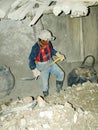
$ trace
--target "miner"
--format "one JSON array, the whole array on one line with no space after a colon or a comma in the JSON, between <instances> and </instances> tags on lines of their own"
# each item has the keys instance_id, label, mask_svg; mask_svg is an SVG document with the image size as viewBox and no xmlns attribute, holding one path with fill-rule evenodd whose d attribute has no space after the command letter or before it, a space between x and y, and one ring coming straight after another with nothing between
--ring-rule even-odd
<instances>
[{"instance_id":1,"label":"miner","mask_svg":"<svg viewBox=\"0 0 98 130\"><path fill-rule=\"evenodd\" d=\"M51 73L55 75L56 79L56 91L59 93L62 88L63 83L64 79L64 72L55 62L53 65L49 66L53 61L53 56L57 56L58 57L62 56L61 60L64 60L64 55L57 51L53 48L52 43L51 41L56 39L55 38L49 30L42 30L38 36L38 40L34 44L32 47L29 57L29 66L31 70L32 71L34 76L37 78L39 77L40 81L41 90L42 90L44 96L48 96L49 92L49 78ZM48 66L50 67L47 67Z\"/></svg>"}]
</instances>

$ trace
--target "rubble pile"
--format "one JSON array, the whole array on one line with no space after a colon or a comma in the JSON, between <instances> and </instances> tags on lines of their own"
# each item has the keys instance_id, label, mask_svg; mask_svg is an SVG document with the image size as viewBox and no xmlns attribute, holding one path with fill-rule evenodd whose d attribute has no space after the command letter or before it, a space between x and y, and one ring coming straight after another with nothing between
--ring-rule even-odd
<instances>
[{"instance_id":1,"label":"rubble pile","mask_svg":"<svg viewBox=\"0 0 98 130\"><path fill-rule=\"evenodd\" d=\"M0 106L0 130L48 130L98 130L98 102L97 104L98 98L98 84L92 84L88 82L81 85L75 86L71 88L67 88L66 90L62 90L60 94L55 93L54 95L51 95L45 98L38 96L35 99L31 97L27 97L21 98L18 97L16 101L12 101L4 103L3 102ZM89 104L92 108L90 110ZM87 107L86 105L87 102Z\"/></svg>"},{"instance_id":2,"label":"rubble pile","mask_svg":"<svg viewBox=\"0 0 98 130\"><path fill-rule=\"evenodd\" d=\"M56 94L52 95L47 97L47 101L50 103L59 104L64 104L65 102L66 101L67 101L74 105L75 108L79 108L79 107L86 111L88 111L97 112L98 114L98 101L97 103L98 99L98 84L96 83L92 83L88 81L89 82L82 83L84 84L73 85L72 87L68 87L63 91L61 91L60 95Z\"/></svg>"}]
</instances>

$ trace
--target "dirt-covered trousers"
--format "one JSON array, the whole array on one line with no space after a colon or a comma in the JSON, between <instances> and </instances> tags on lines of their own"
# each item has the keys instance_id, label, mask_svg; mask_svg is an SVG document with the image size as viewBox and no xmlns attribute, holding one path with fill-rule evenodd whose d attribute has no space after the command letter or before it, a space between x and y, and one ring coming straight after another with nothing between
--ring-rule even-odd
<instances>
[{"instance_id":1,"label":"dirt-covered trousers","mask_svg":"<svg viewBox=\"0 0 98 130\"><path fill-rule=\"evenodd\" d=\"M49 88L49 78L51 73L55 75L57 81L63 81L64 79L64 73L62 69L56 64L51 65L50 67L45 67L50 65L48 64L50 64L54 61L51 59L46 62L40 62L36 63L36 65L37 69L41 71L40 78L39 76L40 82L40 83L42 91L47 91ZM44 67L44 71L43 69Z\"/></svg>"}]
</instances>

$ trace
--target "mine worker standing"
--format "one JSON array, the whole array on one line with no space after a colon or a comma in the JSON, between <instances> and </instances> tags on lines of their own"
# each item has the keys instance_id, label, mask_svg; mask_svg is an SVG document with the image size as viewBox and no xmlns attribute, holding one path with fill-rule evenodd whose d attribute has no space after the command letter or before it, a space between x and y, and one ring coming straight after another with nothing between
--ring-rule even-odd
<instances>
[{"instance_id":1,"label":"mine worker standing","mask_svg":"<svg viewBox=\"0 0 98 130\"><path fill-rule=\"evenodd\" d=\"M64 60L64 55L61 54L54 49L53 48L51 41L52 40L54 40L54 38L52 34L49 30L42 30L39 35L38 37L38 41L32 46L32 48L31 52L29 56L29 66L32 71L34 76L37 78L39 75L40 81L40 83L42 91L44 96L48 96L49 92L49 77L52 72L55 75L56 79L56 91L59 93L62 88L63 83L64 79L64 73L63 71L56 63L52 65L43 71L41 72L42 69L47 66L51 63L53 62L53 56L58 56L56 57L62 56L62 59L60 60Z\"/></svg>"}]
</instances>

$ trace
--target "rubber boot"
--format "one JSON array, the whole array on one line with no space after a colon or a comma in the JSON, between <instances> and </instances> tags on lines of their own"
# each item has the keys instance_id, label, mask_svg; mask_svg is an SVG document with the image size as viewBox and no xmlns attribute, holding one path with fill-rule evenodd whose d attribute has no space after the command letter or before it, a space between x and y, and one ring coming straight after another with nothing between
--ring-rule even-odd
<instances>
[{"instance_id":1,"label":"rubber boot","mask_svg":"<svg viewBox=\"0 0 98 130\"><path fill-rule=\"evenodd\" d=\"M57 81L56 79L56 90L59 94L60 90L62 90L63 81Z\"/></svg>"},{"instance_id":2,"label":"rubber boot","mask_svg":"<svg viewBox=\"0 0 98 130\"><path fill-rule=\"evenodd\" d=\"M48 91L43 91L43 93L44 97L48 96L49 92L48 94Z\"/></svg>"}]
</instances>

